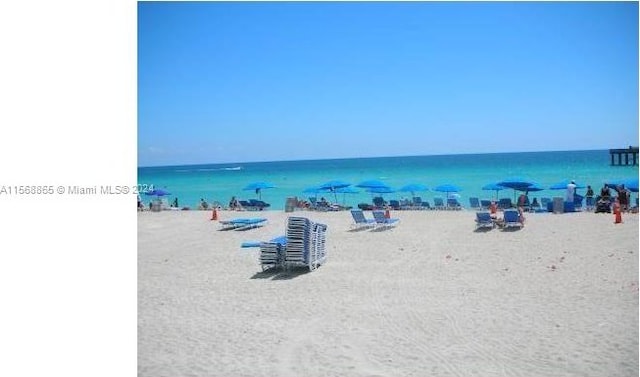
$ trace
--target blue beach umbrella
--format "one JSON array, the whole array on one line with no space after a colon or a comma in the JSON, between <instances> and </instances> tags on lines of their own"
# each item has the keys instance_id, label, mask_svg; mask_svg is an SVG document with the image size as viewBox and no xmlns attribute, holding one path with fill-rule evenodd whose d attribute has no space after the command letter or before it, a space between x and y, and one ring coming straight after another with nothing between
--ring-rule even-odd
<instances>
[{"instance_id":1,"label":"blue beach umbrella","mask_svg":"<svg viewBox=\"0 0 640 377\"><path fill-rule=\"evenodd\" d=\"M498 199L498 195L499 191L500 191L507 188L496 183L492 183L490 184L484 185L482 188L482 190L488 190L495 191L496 193L496 200Z\"/></svg>"},{"instance_id":2,"label":"blue beach umbrella","mask_svg":"<svg viewBox=\"0 0 640 377\"><path fill-rule=\"evenodd\" d=\"M396 192L397 191L388 186L383 186L379 187L372 187L365 190L373 195L377 194L381 196L383 196L383 194Z\"/></svg>"},{"instance_id":3,"label":"blue beach umbrella","mask_svg":"<svg viewBox=\"0 0 640 377\"><path fill-rule=\"evenodd\" d=\"M383 186L385 187L373 187L366 190L367 191L371 193L383 194L386 193L393 193L397 191L388 186Z\"/></svg>"},{"instance_id":4,"label":"blue beach umbrella","mask_svg":"<svg viewBox=\"0 0 640 377\"><path fill-rule=\"evenodd\" d=\"M434 191L442 192L446 192L447 198L449 198L449 193L456 193L462 190L458 186L451 184L442 184L444 185L435 186Z\"/></svg>"},{"instance_id":5,"label":"blue beach umbrella","mask_svg":"<svg viewBox=\"0 0 640 377\"><path fill-rule=\"evenodd\" d=\"M529 186L516 188L513 190L522 191L523 191L527 193L530 192L536 192L545 190L545 188L536 183L533 184Z\"/></svg>"},{"instance_id":6,"label":"blue beach umbrella","mask_svg":"<svg viewBox=\"0 0 640 377\"><path fill-rule=\"evenodd\" d=\"M415 197L415 192L420 191L427 191L428 187L425 185L417 183L411 183L413 184L408 184L400 188L398 191L403 192L410 192L412 195L412 197Z\"/></svg>"},{"instance_id":7,"label":"blue beach umbrella","mask_svg":"<svg viewBox=\"0 0 640 377\"><path fill-rule=\"evenodd\" d=\"M368 180L359 183L355 186L358 187L368 189L379 187L378 188L390 187L388 185L383 182L379 180Z\"/></svg>"},{"instance_id":8,"label":"blue beach umbrella","mask_svg":"<svg viewBox=\"0 0 640 377\"><path fill-rule=\"evenodd\" d=\"M340 188L344 188L349 186L352 184L343 181L337 180L333 180L325 183L319 186L319 188L326 190L330 192L334 193L334 198L337 203L337 199L336 190Z\"/></svg>"},{"instance_id":9,"label":"blue beach umbrella","mask_svg":"<svg viewBox=\"0 0 640 377\"><path fill-rule=\"evenodd\" d=\"M571 183L571 180L564 180L562 181L554 184L549 187L549 189L554 190L559 190L566 189L568 184ZM577 189L582 189L586 187L586 186L580 183L574 181L574 185L575 184Z\"/></svg>"},{"instance_id":10,"label":"blue beach umbrella","mask_svg":"<svg viewBox=\"0 0 640 377\"><path fill-rule=\"evenodd\" d=\"M338 188L333 192L336 193L342 193L343 195L343 205L345 205L346 199L346 194L355 194L359 193L359 190L358 190L353 187L341 187L343 188Z\"/></svg>"},{"instance_id":11,"label":"blue beach umbrella","mask_svg":"<svg viewBox=\"0 0 640 377\"><path fill-rule=\"evenodd\" d=\"M264 189L274 188L277 187L270 183L261 181L259 182L254 182L249 184L242 189L245 190L249 190L254 191L258 195L260 200L261 200L261 190Z\"/></svg>"},{"instance_id":12,"label":"blue beach umbrella","mask_svg":"<svg viewBox=\"0 0 640 377\"><path fill-rule=\"evenodd\" d=\"M514 190L514 202L516 195L515 191L518 190L522 191L526 191L526 188L535 185L536 183L532 181L519 177L512 177L496 183L505 187L510 188Z\"/></svg>"},{"instance_id":13,"label":"blue beach umbrella","mask_svg":"<svg viewBox=\"0 0 640 377\"><path fill-rule=\"evenodd\" d=\"M351 185L350 183L339 180L333 180L324 183L317 187L331 191L341 188L347 187Z\"/></svg>"},{"instance_id":14,"label":"blue beach umbrella","mask_svg":"<svg viewBox=\"0 0 640 377\"><path fill-rule=\"evenodd\" d=\"M513 190L518 189L525 188L531 186L535 184L535 182L523 178L517 177L512 177L496 183L499 185L508 188L515 189Z\"/></svg>"}]
</instances>

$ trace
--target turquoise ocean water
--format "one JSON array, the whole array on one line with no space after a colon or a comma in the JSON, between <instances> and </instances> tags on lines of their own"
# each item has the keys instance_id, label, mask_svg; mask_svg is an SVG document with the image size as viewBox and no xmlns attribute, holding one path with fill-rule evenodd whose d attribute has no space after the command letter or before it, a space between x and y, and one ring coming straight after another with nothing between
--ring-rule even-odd
<instances>
[{"instance_id":1,"label":"turquoise ocean water","mask_svg":"<svg viewBox=\"0 0 640 377\"><path fill-rule=\"evenodd\" d=\"M445 197L444 193L433 191L434 187L444 184L453 184L461 188L459 201L468 207L468 197L495 198L496 192L481 190L484 185L515 176L531 180L546 188L564 179L573 179L580 183L592 186L596 194L605 182L638 178L638 166L611 166L608 149L588 151L536 152L397 157L361 158L270 162L210 164L138 168L138 184L162 188L170 191L169 202L177 196L180 206L197 207L201 197L210 203L217 201L226 206L232 195L242 199L256 198L255 192L242 190L244 186L256 181L267 181L277 188L261 190L262 200L271 204L271 209L283 209L287 197L307 198L316 195L303 193L304 189L332 180L341 180L355 185L364 180L379 179L395 189L410 183L421 183L427 185L431 190L415 194L433 203L433 196ZM358 194L338 194L336 199L332 193L321 195L329 200L354 206L363 202L371 203L371 194L361 189ZM552 190L530 193L530 197L543 197L564 196L563 192ZM383 195L385 199L411 198L411 193L397 192ZM513 190L502 190L498 197L513 197ZM142 200L148 203L152 197L142 195ZM584 189L577 192L584 196Z\"/></svg>"}]
</instances>

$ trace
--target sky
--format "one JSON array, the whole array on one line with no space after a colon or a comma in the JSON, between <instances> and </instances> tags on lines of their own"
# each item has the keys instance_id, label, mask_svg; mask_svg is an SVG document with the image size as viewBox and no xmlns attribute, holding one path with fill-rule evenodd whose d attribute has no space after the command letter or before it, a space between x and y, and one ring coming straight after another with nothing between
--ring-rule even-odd
<instances>
[{"instance_id":1,"label":"sky","mask_svg":"<svg viewBox=\"0 0 640 377\"><path fill-rule=\"evenodd\" d=\"M381 2L242 3L190 2L138 2L138 135L138 166L390 156L598 149L618 148L638 144L638 2L464 2Z\"/></svg>"}]
</instances>

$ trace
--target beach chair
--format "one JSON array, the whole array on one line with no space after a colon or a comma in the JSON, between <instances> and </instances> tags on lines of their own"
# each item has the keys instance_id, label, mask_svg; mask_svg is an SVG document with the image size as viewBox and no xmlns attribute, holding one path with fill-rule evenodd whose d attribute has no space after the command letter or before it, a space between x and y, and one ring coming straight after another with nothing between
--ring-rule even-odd
<instances>
[{"instance_id":1,"label":"beach chair","mask_svg":"<svg viewBox=\"0 0 640 377\"><path fill-rule=\"evenodd\" d=\"M400 210L401 209L400 202L397 200L389 200L389 205L392 209L396 210Z\"/></svg>"},{"instance_id":2,"label":"beach chair","mask_svg":"<svg viewBox=\"0 0 640 377\"><path fill-rule=\"evenodd\" d=\"M259 242L260 254L259 258L262 271L272 268L282 267L284 265L285 251L287 240L285 236L279 236L267 242Z\"/></svg>"},{"instance_id":3,"label":"beach chair","mask_svg":"<svg viewBox=\"0 0 640 377\"><path fill-rule=\"evenodd\" d=\"M355 210L351 210L352 217L354 221L354 223L350 226L353 228L357 229L371 227L375 227L376 223L375 219L367 219L362 210L357 210L353 209Z\"/></svg>"},{"instance_id":4,"label":"beach chair","mask_svg":"<svg viewBox=\"0 0 640 377\"><path fill-rule=\"evenodd\" d=\"M267 219L265 218L235 218L237 219L225 220L220 221L221 226L221 230L228 230L232 229L237 230L246 230L262 226L266 223Z\"/></svg>"},{"instance_id":5,"label":"beach chair","mask_svg":"<svg viewBox=\"0 0 640 377\"><path fill-rule=\"evenodd\" d=\"M476 229L481 228L494 228L495 224L489 212L481 211L477 212L476 213Z\"/></svg>"},{"instance_id":6,"label":"beach chair","mask_svg":"<svg viewBox=\"0 0 640 377\"><path fill-rule=\"evenodd\" d=\"M434 208L437 210L441 210L445 209L445 206L443 198L439 197L434 197Z\"/></svg>"},{"instance_id":7,"label":"beach chair","mask_svg":"<svg viewBox=\"0 0 640 377\"><path fill-rule=\"evenodd\" d=\"M425 200L421 202L421 208L419 209L426 210L431 210L434 208L432 207L431 207L429 202Z\"/></svg>"},{"instance_id":8,"label":"beach chair","mask_svg":"<svg viewBox=\"0 0 640 377\"><path fill-rule=\"evenodd\" d=\"M549 211L549 204L552 203L551 199L547 197L542 197L540 200L541 206L543 210L548 211Z\"/></svg>"},{"instance_id":9,"label":"beach chair","mask_svg":"<svg viewBox=\"0 0 640 377\"><path fill-rule=\"evenodd\" d=\"M374 207L380 209L384 208L386 205L387 204L382 197L374 197L372 200Z\"/></svg>"},{"instance_id":10,"label":"beach chair","mask_svg":"<svg viewBox=\"0 0 640 377\"><path fill-rule=\"evenodd\" d=\"M325 262L326 258L326 235L327 225L314 222L302 217L290 217L287 219L286 236L287 240L284 257L284 265L286 269L293 266L302 266L307 267L312 271Z\"/></svg>"},{"instance_id":11,"label":"beach chair","mask_svg":"<svg viewBox=\"0 0 640 377\"><path fill-rule=\"evenodd\" d=\"M475 197L470 197L469 200L470 208L477 211L481 209L481 206L479 198Z\"/></svg>"},{"instance_id":12,"label":"beach chair","mask_svg":"<svg viewBox=\"0 0 640 377\"><path fill-rule=\"evenodd\" d=\"M519 212L516 210L510 209L508 209L504 211L503 216L504 220L503 227L506 228L521 228L523 225L521 221Z\"/></svg>"},{"instance_id":13,"label":"beach chair","mask_svg":"<svg viewBox=\"0 0 640 377\"><path fill-rule=\"evenodd\" d=\"M395 218L386 218L385 216L385 212L381 210L376 210L372 211L375 220L376 226L377 227L389 227L397 225L399 221L399 219Z\"/></svg>"},{"instance_id":14,"label":"beach chair","mask_svg":"<svg viewBox=\"0 0 640 377\"><path fill-rule=\"evenodd\" d=\"M482 210L488 210L490 208L491 202L490 200L486 199L481 199L480 201L480 205Z\"/></svg>"},{"instance_id":15,"label":"beach chair","mask_svg":"<svg viewBox=\"0 0 640 377\"><path fill-rule=\"evenodd\" d=\"M457 198L448 198L447 201L447 206L446 208L450 210L460 210L463 208Z\"/></svg>"},{"instance_id":16,"label":"beach chair","mask_svg":"<svg viewBox=\"0 0 640 377\"><path fill-rule=\"evenodd\" d=\"M250 199L249 202L251 206L258 210L262 210L265 208L271 207L270 206L270 204L263 201L254 199Z\"/></svg>"},{"instance_id":17,"label":"beach chair","mask_svg":"<svg viewBox=\"0 0 640 377\"><path fill-rule=\"evenodd\" d=\"M573 200L575 210L580 211L582 210L582 205L584 198L583 196L576 194L574 194L574 202Z\"/></svg>"},{"instance_id":18,"label":"beach chair","mask_svg":"<svg viewBox=\"0 0 640 377\"><path fill-rule=\"evenodd\" d=\"M498 208L502 209L503 210L513 208L512 200L509 198L500 198L498 204Z\"/></svg>"},{"instance_id":19,"label":"beach chair","mask_svg":"<svg viewBox=\"0 0 640 377\"><path fill-rule=\"evenodd\" d=\"M238 202L241 208L247 210L257 210L257 208L252 205L249 201L241 200L238 201Z\"/></svg>"}]
</instances>

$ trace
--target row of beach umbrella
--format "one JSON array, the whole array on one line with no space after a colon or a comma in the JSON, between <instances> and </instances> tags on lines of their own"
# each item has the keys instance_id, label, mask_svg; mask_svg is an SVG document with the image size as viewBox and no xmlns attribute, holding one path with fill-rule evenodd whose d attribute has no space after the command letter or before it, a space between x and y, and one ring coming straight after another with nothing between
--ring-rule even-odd
<instances>
[{"instance_id":1,"label":"row of beach umbrella","mask_svg":"<svg viewBox=\"0 0 640 377\"><path fill-rule=\"evenodd\" d=\"M426 185L419 183L410 183L396 190L389 186L381 180L374 179L361 182L353 187L351 183L339 180L331 180L320 185L307 188L302 192L315 194L328 193L333 193L335 201L337 202L337 194L352 194L359 193L357 188L361 188L372 194L382 194L398 192L410 192L412 196L416 196L416 192L422 192L430 190ZM523 178L515 177L488 184L482 187L483 190L495 191L497 199L499 191L506 189L514 189L514 197L516 191L533 192L545 190L546 189L533 181ZM277 188L276 186L268 182L259 181L251 183L244 187L243 190L255 191L256 195L261 199L261 193L263 189ZM605 183L609 186L612 187L623 185L629 190L633 192L638 192L638 178L629 180L612 180ZM433 188L434 191L446 193L447 197L451 193L456 193L462 191L460 187L453 184L443 184ZM564 180L550 186L549 189L554 190L560 190L565 189L573 181L577 189L587 188L584 184L570 180ZM145 193L146 195L160 197L172 194L164 189L157 189Z\"/></svg>"},{"instance_id":2,"label":"row of beach umbrella","mask_svg":"<svg viewBox=\"0 0 640 377\"><path fill-rule=\"evenodd\" d=\"M398 189L395 189L380 180L375 179L361 182L355 185L341 180L332 180L319 185L307 188L302 192L315 194L328 193L333 193L337 202L337 194L352 194L359 193L358 188L364 189L366 191L373 194L382 194L398 192L410 192L414 197L417 192L429 191L429 189L426 185L419 183L410 183ZM481 188L484 190L496 191L496 197L499 191L506 189L513 189L514 191L533 192L545 190L545 188L533 181L527 179L515 177L488 184ZM610 186L618 186L622 184L628 189L634 192L638 192L638 179L630 180L615 180L606 183ZM242 189L255 191L257 195L261 197L261 189L275 188L277 186L267 182L253 182ZM433 188L434 191L446 193L447 195L459 192L463 190L458 186L453 184L443 184ZM556 190L566 189L573 180L564 180L552 185L547 189ZM584 184L573 181L577 189L587 188Z\"/></svg>"}]
</instances>

